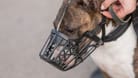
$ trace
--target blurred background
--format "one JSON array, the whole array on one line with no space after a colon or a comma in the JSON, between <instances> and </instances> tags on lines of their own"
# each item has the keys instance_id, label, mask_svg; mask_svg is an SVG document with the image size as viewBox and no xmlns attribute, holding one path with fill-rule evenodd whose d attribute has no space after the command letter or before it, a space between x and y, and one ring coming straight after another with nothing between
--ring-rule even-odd
<instances>
[{"instance_id":1,"label":"blurred background","mask_svg":"<svg viewBox=\"0 0 138 78\"><path fill-rule=\"evenodd\" d=\"M96 68L95 64L93 63L91 58L90 57L85 61L77 67L69 71L65 72L60 71L55 68L42 60L39 57L39 53L53 26L53 24L52 23L55 17L62 2L62 0L0 0L0 78L91 78L91 75Z\"/></svg>"}]
</instances>

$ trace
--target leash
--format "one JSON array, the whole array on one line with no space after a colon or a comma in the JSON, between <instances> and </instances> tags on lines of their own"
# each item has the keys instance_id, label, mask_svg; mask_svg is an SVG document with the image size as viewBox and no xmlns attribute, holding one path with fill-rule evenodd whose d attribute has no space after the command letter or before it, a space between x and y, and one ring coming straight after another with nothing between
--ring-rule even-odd
<instances>
[{"instance_id":1,"label":"leash","mask_svg":"<svg viewBox=\"0 0 138 78\"><path fill-rule=\"evenodd\" d=\"M116 21L114 22L118 24L117 28L116 28L107 35L105 35L106 33L105 25L106 23L106 19L108 19L104 16L102 16L102 20L100 24L97 26L96 27L94 30L86 32L84 35L85 36L86 36L91 39L95 41L96 42L97 42L96 46L98 47L98 46L102 45L106 42L109 42L117 40L118 38L124 34L130 25L132 20L131 15L131 14L126 17L126 20L123 20L118 17L114 11L111 5L109 8L109 12L110 12L113 18L114 21ZM102 30L102 37L101 38L96 35L96 32Z\"/></svg>"},{"instance_id":2,"label":"leash","mask_svg":"<svg viewBox=\"0 0 138 78\"><path fill-rule=\"evenodd\" d=\"M133 19L132 21L134 26L134 30L135 30L138 39L138 5L137 5L136 10L135 10L132 15L133 16ZM138 1L137 1L138 2ZM138 4L138 3L137 4Z\"/></svg>"},{"instance_id":3,"label":"leash","mask_svg":"<svg viewBox=\"0 0 138 78\"><path fill-rule=\"evenodd\" d=\"M109 8L109 12L110 12L112 16L114 21L118 24L117 28L108 34L108 35L103 37L103 41L106 42L114 41L118 39L121 35L123 35L130 25L132 20L131 15L131 14L126 17L126 20L123 20L118 17L114 11L111 5ZM104 27L105 27L105 26L104 25Z\"/></svg>"}]
</instances>

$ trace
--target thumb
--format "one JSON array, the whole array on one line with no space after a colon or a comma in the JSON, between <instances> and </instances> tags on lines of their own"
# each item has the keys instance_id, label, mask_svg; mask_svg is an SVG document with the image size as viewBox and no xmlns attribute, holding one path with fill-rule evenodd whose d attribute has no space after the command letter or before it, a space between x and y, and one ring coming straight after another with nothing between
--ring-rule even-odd
<instances>
[{"instance_id":1,"label":"thumb","mask_svg":"<svg viewBox=\"0 0 138 78\"><path fill-rule=\"evenodd\" d=\"M106 0L102 3L101 8L101 10L103 10L107 9L110 5L116 1L117 0Z\"/></svg>"}]
</instances>

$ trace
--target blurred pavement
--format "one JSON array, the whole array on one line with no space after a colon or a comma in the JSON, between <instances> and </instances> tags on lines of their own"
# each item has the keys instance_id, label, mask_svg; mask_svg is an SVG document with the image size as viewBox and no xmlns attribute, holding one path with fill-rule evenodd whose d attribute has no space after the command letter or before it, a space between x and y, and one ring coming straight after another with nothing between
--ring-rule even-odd
<instances>
[{"instance_id":1,"label":"blurred pavement","mask_svg":"<svg viewBox=\"0 0 138 78\"><path fill-rule=\"evenodd\" d=\"M56 69L52 66L45 62L39 58L39 53L44 43L52 28L52 23L55 17L62 2L62 0L0 0L0 78L90 78L91 75L93 71L96 67L93 63L91 59L92 58L89 58L83 63L77 67L71 70L66 72L62 72Z\"/></svg>"}]
</instances>

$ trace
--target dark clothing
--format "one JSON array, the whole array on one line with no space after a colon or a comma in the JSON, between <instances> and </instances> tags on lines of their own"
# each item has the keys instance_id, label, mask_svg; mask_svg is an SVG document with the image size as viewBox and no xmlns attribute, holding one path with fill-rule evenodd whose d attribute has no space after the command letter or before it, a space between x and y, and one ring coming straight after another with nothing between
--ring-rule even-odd
<instances>
[{"instance_id":1,"label":"dark clothing","mask_svg":"<svg viewBox=\"0 0 138 78\"><path fill-rule=\"evenodd\" d=\"M135 31L137 35L138 38L138 5L137 8L133 14L133 18L132 23L133 21Z\"/></svg>"}]
</instances>

